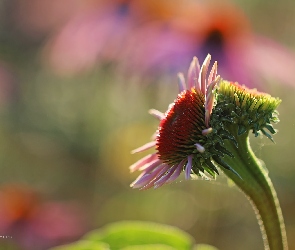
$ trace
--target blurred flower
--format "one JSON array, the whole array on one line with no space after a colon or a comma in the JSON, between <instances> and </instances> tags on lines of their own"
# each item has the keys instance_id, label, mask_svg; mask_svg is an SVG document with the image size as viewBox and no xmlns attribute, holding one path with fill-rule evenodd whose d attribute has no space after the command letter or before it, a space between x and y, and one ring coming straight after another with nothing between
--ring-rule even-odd
<instances>
[{"instance_id":1,"label":"blurred flower","mask_svg":"<svg viewBox=\"0 0 295 250\"><path fill-rule=\"evenodd\" d=\"M187 65L191 57L196 54L201 61L209 52L220 63L219 71L222 76L227 79L234 79L241 83L251 87L256 86L264 79L282 82L287 84L294 85L295 79L293 72L295 69L295 55L287 49L271 40L254 34L251 30L249 23L243 12L236 7L224 1L220 2L215 1L211 2L202 2L184 4L181 10L168 20L167 19L149 23L135 33L131 44L127 45L125 55L123 62L132 70L136 72L141 71L154 70L162 70L165 68L173 72L182 69L182 65Z\"/></svg>"},{"instance_id":2,"label":"blurred flower","mask_svg":"<svg viewBox=\"0 0 295 250\"><path fill-rule=\"evenodd\" d=\"M85 223L81 216L82 214L78 207L69 203L47 202L43 202L38 194L33 190L25 186L17 184L3 186L0 191L0 235L8 236L24 249L32 250L34 249L38 250L45 249L52 246L74 240L85 232Z\"/></svg>"},{"instance_id":3,"label":"blurred flower","mask_svg":"<svg viewBox=\"0 0 295 250\"><path fill-rule=\"evenodd\" d=\"M179 84L180 92L176 100L169 107L165 114L155 110L151 110L151 114L155 116L160 120L160 124L156 133L154 140L133 151L134 154L155 147L157 152L146 156L134 164L130 168L131 172L138 170L143 172L131 185L131 187L145 189L153 187L157 188L176 179L184 169L186 179L190 179L191 173L206 177L205 172L206 170L213 178L218 171L211 161L211 158L226 169L232 170L229 166L220 159L220 155L227 154L227 151L220 142L221 139L228 139L222 128L216 128L212 129L210 126L210 117L214 103L214 96L213 89L220 79L217 75L217 62L215 62L207 79L207 73L212 56L208 55L201 67L196 56L193 60L188 71L187 86L186 86L183 74L179 74Z\"/></svg>"},{"instance_id":4,"label":"blurred flower","mask_svg":"<svg viewBox=\"0 0 295 250\"><path fill-rule=\"evenodd\" d=\"M74 74L93 67L95 63L110 62L119 62L119 66L132 71L136 69L142 72L156 67L167 60L167 55L170 59L171 57L187 51L184 46L179 52L176 48L182 43L183 38L167 25L166 21L174 17L177 13L179 7L176 3L170 4L169 1L121 0L113 0L109 1L94 1L87 4L93 8L84 8L81 12L74 14L70 20L54 35L49 39L44 51L44 58L47 64L56 71L63 74ZM139 53L138 58L134 57L133 48ZM148 55L146 63L144 56ZM133 65L138 65L134 69ZM163 44L161 41L167 41Z\"/></svg>"},{"instance_id":5,"label":"blurred flower","mask_svg":"<svg viewBox=\"0 0 295 250\"><path fill-rule=\"evenodd\" d=\"M132 34L132 30L137 26L136 22L133 20L128 1L118 1L98 1L93 7L76 14L72 18L51 40L47 46L46 59L51 66L60 73L75 73L92 67L95 63L99 62L103 59L107 61L114 59L124 47L128 39Z\"/></svg>"},{"instance_id":6,"label":"blurred flower","mask_svg":"<svg viewBox=\"0 0 295 250\"><path fill-rule=\"evenodd\" d=\"M50 34L61 26L76 13L82 11L85 5L82 1L76 0L66 0L62 1L42 0L43 1L35 0L29 0L25 1L17 0L13 0L8 3L11 12L10 16L13 20L13 22L19 30L20 30L27 36L32 39L39 39Z\"/></svg>"},{"instance_id":7,"label":"blurred flower","mask_svg":"<svg viewBox=\"0 0 295 250\"><path fill-rule=\"evenodd\" d=\"M196 41L195 53L203 58L209 51L220 64L219 73L226 79L234 79L241 84L245 84L249 87L257 86L263 79L272 80L294 85L294 74L290 73L295 69L295 57L293 53L282 46L269 39L261 37L251 32L248 21L242 11L231 5L227 4L217 4L217 3L206 6L206 21L201 22L203 29L199 29L199 35L196 27L195 32L195 38L199 39L199 43Z\"/></svg>"},{"instance_id":8,"label":"blurred flower","mask_svg":"<svg viewBox=\"0 0 295 250\"><path fill-rule=\"evenodd\" d=\"M128 72L156 74L165 70L173 72L183 70L183 66L188 64L193 55L197 55L202 61L209 52L222 65L219 69L221 74L227 79L235 79L241 83L253 86L265 78L294 85L295 77L292 73L295 68L295 56L284 47L268 39L255 35L251 31L249 23L242 11L225 1L196 2L186 1L180 5L175 1L111 0L113 1L94 1L93 8L87 11L83 10L72 17L66 25L57 32L46 46L45 60L57 71L61 73L76 73L92 67L97 63L106 62L119 62L118 66Z\"/></svg>"}]
</instances>

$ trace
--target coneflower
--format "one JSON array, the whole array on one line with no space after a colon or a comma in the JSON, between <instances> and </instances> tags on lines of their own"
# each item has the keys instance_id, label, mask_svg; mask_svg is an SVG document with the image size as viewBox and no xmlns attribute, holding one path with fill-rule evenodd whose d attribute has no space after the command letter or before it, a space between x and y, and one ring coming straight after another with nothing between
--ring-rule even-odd
<instances>
[{"instance_id":1,"label":"coneflower","mask_svg":"<svg viewBox=\"0 0 295 250\"><path fill-rule=\"evenodd\" d=\"M217 62L214 63L209 74L208 72L211 56L208 55L201 67L197 58L195 56L189 68L186 84L183 74L178 74L179 82L179 94L173 103L169 105L168 110L164 113L157 110L150 110L150 113L160 120L159 126L153 141L148 143L137 149L133 150L133 153L138 153L150 148L155 148L156 152L148 155L137 162L130 167L131 172L138 170L143 172L130 186L136 188L147 189L153 187L157 188L176 179L183 170L185 173L185 178L189 179L191 174L206 177L206 171L213 179L218 171L213 161L223 168L234 171L231 167L222 160L224 154L231 156L231 153L224 148L222 140L234 138L221 127L217 130L210 126L210 118L214 103L214 88L221 78L217 74Z\"/></svg>"}]
</instances>

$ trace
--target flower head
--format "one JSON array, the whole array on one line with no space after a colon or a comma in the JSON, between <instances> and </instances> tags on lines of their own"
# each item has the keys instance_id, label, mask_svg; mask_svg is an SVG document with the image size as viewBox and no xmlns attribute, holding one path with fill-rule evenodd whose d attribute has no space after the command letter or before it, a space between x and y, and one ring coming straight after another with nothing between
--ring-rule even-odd
<instances>
[{"instance_id":1,"label":"flower head","mask_svg":"<svg viewBox=\"0 0 295 250\"><path fill-rule=\"evenodd\" d=\"M214 103L214 95L213 91L220 78L217 74L217 62L215 62L208 76L207 75L211 58L209 54L200 68L197 57L195 56L188 71L187 83L185 83L183 74L179 74L179 93L175 101L171 104L165 114L153 109L149 112L159 119L160 123L154 140L139 148L133 151L135 153L141 152L150 148L155 147L156 153L148 155L137 162L130 167L131 172L138 170L142 171L141 175L131 184L132 187L146 189L152 187L159 187L176 179L184 169L186 180L193 173L203 177L207 171L213 178L218 171L212 160L219 164L224 168L232 170L221 158L226 154L232 156L223 146L223 139L234 139L222 128L217 130L210 127L210 117Z\"/></svg>"}]
</instances>

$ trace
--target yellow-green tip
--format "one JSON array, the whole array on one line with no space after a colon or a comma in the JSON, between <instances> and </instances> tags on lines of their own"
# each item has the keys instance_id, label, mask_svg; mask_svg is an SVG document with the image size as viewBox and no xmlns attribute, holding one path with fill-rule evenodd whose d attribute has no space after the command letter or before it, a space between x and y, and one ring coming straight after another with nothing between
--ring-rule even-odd
<instances>
[{"instance_id":1,"label":"yellow-green tip","mask_svg":"<svg viewBox=\"0 0 295 250\"><path fill-rule=\"evenodd\" d=\"M223 80L219 83L219 88L218 92L231 98L233 103L242 108L247 109L251 111L256 110L260 110L273 112L278 106L281 102L281 99L273 97L266 93L260 92L255 89L250 89L244 86L239 85L237 82L231 82Z\"/></svg>"},{"instance_id":2,"label":"yellow-green tip","mask_svg":"<svg viewBox=\"0 0 295 250\"><path fill-rule=\"evenodd\" d=\"M243 134L250 130L257 136L260 132L272 140L272 136L270 135L276 133L276 130L273 128L271 123L276 123L279 121L276 109L281 102L281 99L272 97L271 95L265 93L259 92L255 89L248 89L247 87L239 85L238 83L221 80L218 87L215 92L216 98L216 104L212 114L213 121L215 116L217 121L218 120L222 119L229 123L237 125L239 135ZM270 134L264 129L266 129L272 134Z\"/></svg>"}]
</instances>

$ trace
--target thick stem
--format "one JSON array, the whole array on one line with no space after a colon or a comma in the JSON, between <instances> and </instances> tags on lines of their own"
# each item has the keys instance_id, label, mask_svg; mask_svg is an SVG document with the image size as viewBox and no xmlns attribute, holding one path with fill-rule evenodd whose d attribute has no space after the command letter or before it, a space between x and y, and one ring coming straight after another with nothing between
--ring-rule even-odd
<instances>
[{"instance_id":1,"label":"thick stem","mask_svg":"<svg viewBox=\"0 0 295 250\"><path fill-rule=\"evenodd\" d=\"M266 170L263 168L254 154L250 146L248 132L238 136L236 126L232 126L228 128L233 136L234 134L238 143L238 149L230 142L226 142L226 147L233 153L234 157L233 158L225 156L224 160L242 177L240 178L231 171L225 171L225 174L234 181L237 186L244 192L251 202L254 208L262 234L265 249L270 250L288 250L285 228L282 214L278 199L275 190Z\"/></svg>"}]
</instances>

